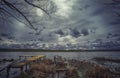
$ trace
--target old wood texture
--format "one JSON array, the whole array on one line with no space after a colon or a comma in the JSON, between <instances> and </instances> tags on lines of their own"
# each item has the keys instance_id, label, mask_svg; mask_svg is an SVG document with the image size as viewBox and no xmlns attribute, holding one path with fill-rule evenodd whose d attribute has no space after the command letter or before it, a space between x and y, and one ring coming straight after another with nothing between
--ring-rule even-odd
<instances>
[{"instance_id":1,"label":"old wood texture","mask_svg":"<svg viewBox=\"0 0 120 78\"><path fill-rule=\"evenodd\" d=\"M7 78L9 77L9 73L11 68L19 68L21 71L22 73L25 65L26 69L27 72L27 66L32 62L37 62L41 59L45 57L45 55L36 55L38 56L34 56L24 59L26 60L20 61L13 63L7 67ZM24 57L29 57L27 55L23 55L25 56L21 56Z\"/></svg>"}]
</instances>

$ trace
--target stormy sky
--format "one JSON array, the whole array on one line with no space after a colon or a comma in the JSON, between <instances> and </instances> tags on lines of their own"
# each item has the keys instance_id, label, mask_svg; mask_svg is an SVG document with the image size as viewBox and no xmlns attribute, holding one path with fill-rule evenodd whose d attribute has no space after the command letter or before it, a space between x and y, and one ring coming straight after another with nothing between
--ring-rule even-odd
<instances>
[{"instance_id":1,"label":"stormy sky","mask_svg":"<svg viewBox=\"0 0 120 78\"><path fill-rule=\"evenodd\" d=\"M8 19L12 20L10 21L6 21L0 20L0 45L7 44L5 45L10 44L34 43L36 42L40 44L43 43L50 44L48 43L54 44L54 43L62 45L69 44L79 44L83 45L87 44L83 42L87 42L89 41L93 42L96 41L101 38L102 42L110 41L114 42L118 41L119 43L120 35L119 31L120 29L120 16L116 14L120 13L119 8L120 8L119 5L109 5L114 2L111 0L45 0L43 1L34 1L34 3L43 7L50 15L50 17L41 10L37 8L30 7L29 5L24 5L22 11L23 9L23 11L27 9L32 15L33 16L28 17L32 22L37 29L37 31L32 30L28 24L26 27L26 25L18 21L11 17L7 18ZM16 17L18 17L19 16L16 12ZM14 13L14 11L10 11L10 12Z\"/></svg>"}]
</instances>

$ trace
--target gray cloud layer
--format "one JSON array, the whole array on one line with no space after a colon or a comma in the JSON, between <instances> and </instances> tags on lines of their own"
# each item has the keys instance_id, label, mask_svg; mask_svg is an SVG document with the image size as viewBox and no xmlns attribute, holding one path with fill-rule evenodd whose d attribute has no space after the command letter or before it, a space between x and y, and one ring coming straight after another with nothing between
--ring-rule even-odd
<instances>
[{"instance_id":1,"label":"gray cloud layer","mask_svg":"<svg viewBox=\"0 0 120 78\"><path fill-rule=\"evenodd\" d=\"M42 42L55 43L59 43L59 39L66 39L70 42L73 43L73 40L77 43L84 41L87 39L90 40L98 39L102 37L106 37L108 34L109 33L119 33L120 27L119 28L120 22L119 24L119 19L115 13L116 9L115 9L111 6L106 5L102 4L105 2L109 4L110 0L106 0L102 1L98 0L91 0L93 1L87 0L53 0L52 4L48 10L51 14L51 19L45 16L47 15L43 14L39 15L36 17L32 17L32 20L37 20L37 24L36 22L35 25L38 29L38 31L37 33L20 23L13 20L14 22L14 24L13 25L9 25L9 27L7 27L7 24L4 28L1 23L0 27L1 26L0 32L2 33L8 33L14 36L14 40L23 42L32 40L34 41L36 40ZM40 14L40 10L39 12L36 14ZM69 35L69 39L68 37ZM5 29L5 32L4 31Z\"/></svg>"}]
</instances>

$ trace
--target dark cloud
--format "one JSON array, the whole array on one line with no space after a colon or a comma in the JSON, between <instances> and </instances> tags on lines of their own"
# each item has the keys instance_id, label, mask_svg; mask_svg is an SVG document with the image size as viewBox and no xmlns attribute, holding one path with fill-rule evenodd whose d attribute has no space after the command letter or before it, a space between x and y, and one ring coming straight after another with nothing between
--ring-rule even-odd
<instances>
[{"instance_id":1,"label":"dark cloud","mask_svg":"<svg viewBox=\"0 0 120 78\"><path fill-rule=\"evenodd\" d=\"M89 31L87 29L83 29L82 28L81 33L85 36L89 35Z\"/></svg>"},{"instance_id":2,"label":"dark cloud","mask_svg":"<svg viewBox=\"0 0 120 78\"><path fill-rule=\"evenodd\" d=\"M120 22L116 20L109 23L111 25L120 25Z\"/></svg>"},{"instance_id":3,"label":"dark cloud","mask_svg":"<svg viewBox=\"0 0 120 78\"><path fill-rule=\"evenodd\" d=\"M90 40L88 41L97 39L96 40L96 42L100 42L100 40L97 40L98 39L103 38L102 40L104 43L106 37L113 40L113 42L116 41L111 38L117 38L118 40L120 35L114 33L119 33L120 28L119 25L120 18L118 14L117 16L116 13L118 10L119 12L118 7L113 6L104 4L105 3L110 3L110 0L91 0L93 1L87 0L66 0L66 2L65 4L63 0L54 0L57 2L55 3L51 1L51 5L46 10L51 14L51 18L47 17L46 13L45 15L44 13L43 16L33 16L29 19L32 21L34 21L34 24L37 29L38 29L37 32L36 32L29 28L29 26L26 27L25 25L18 22L12 19L13 23L14 24L8 24L4 26L2 26L1 20L0 23L0 31L1 35L0 36L5 38L8 39L14 39L19 42L21 42L34 41L34 42L38 41L41 43L57 43L59 38L66 39L70 42L71 40L71 44L73 42L80 43L78 42L83 42L88 40ZM35 15L36 13L36 9L32 10L30 11L33 11ZM108 33L112 33L110 34L108 36ZM62 12L59 12L60 11Z\"/></svg>"},{"instance_id":4,"label":"dark cloud","mask_svg":"<svg viewBox=\"0 0 120 78\"><path fill-rule=\"evenodd\" d=\"M81 36L81 32L77 29L73 29L72 32L72 34L71 35L76 38L80 37Z\"/></svg>"},{"instance_id":5,"label":"dark cloud","mask_svg":"<svg viewBox=\"0 0 120 78\"><path fill-rule=\"evenodd\" d=\"M68 28L69 29L60 29L56 31L55 32L55 33L60 35L61 36L65 36L70 34L71 32L72 31Z\"/></svg>"}]
</instances>

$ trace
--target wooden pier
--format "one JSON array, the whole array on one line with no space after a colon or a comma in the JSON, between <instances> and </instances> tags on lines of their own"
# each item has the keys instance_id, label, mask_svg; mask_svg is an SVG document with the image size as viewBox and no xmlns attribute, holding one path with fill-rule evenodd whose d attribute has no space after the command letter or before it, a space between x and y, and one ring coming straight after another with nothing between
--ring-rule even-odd
<instances>
[{"instance_id":1,"label":"wooden pier","mask_svg":"<svg viewBox=\"0 0 120 78\"><path fill-rule=\"evenodd\" d=\"M1 72L7 68L11 63L11 62L7 63L4 63L4 65L1 65L0 68L0 72Z\"/></svg>"},{"instance_id":2,"label":"wooden pier","mask_svg":"<svg viewBox=\"0 0 120 78\"><path fill-rule=\"evenodd\" d=\"M7 66L7 78L9 77L9 73L11 68L19 68L21 72L25 71L23 70L25 66L26 72L28 70L28 66L30 66L30 64L34 63L38 63L41 59L47 57L44 55L39 55L35 56L25 55L23 56L19 56L19 60L21 57L25 58L25 59L21 61L21 60L17 62L11 64Z\"/></svg>"}]
</instances>

